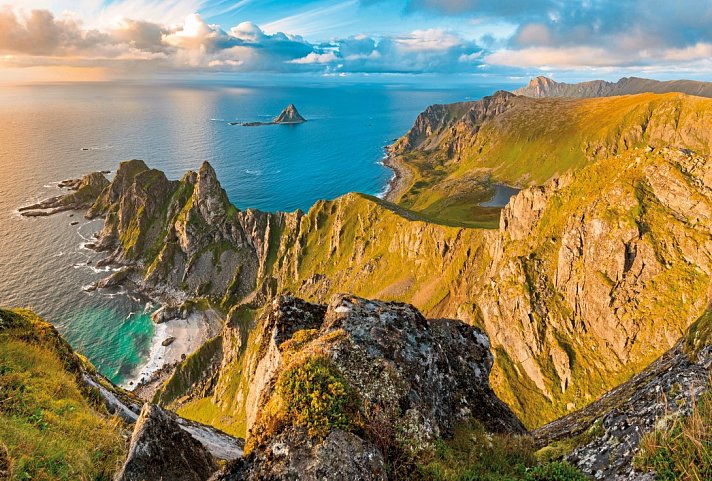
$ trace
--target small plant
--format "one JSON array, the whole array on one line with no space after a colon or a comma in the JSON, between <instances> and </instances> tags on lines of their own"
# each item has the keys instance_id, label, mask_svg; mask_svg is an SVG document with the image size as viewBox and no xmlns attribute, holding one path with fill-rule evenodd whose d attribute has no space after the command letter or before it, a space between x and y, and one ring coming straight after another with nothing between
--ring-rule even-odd
<instances>
[{"instance_id":1,"label":"small plant","mask_svg":"<svg viewBox=\"0 0 712 481\"><path fill-rule=\"evenodd\" d=\"M576 468L565 462L553 462L532 468L527 471L525 479L528 481L586 481L589 479Z\"/></svg>"},{"instance_id":2,"label":"small plant","mask_svg":"<svg viewBox=\"0 0 712 481\"><path fill-rule=\"evenodd\" d=\"M311 357L305 361L289 368L280 375L277 388L279 394L283 401L286 415L294 424L306 427L310 436L323 438L333 429L351 430L358 411L355 394L352 389L330 360L324 357Z\"/></svg>"}]
</instances>

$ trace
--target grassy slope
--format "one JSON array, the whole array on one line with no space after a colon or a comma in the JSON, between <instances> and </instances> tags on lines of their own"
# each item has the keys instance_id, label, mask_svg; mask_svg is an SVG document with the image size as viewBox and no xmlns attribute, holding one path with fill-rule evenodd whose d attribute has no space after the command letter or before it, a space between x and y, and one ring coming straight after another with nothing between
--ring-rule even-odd
<instances>
[{"instance_id":1,"label":"grassy slope","mask_svg":"<svg viewBox=\"0 0 712 481\"><path fill-rule=\"evenodd\" d=\"M0 311L0 414L0 440L6 445L11 464L10 479L57 480L109 480L126 455L126 445L119 420L105 414L93 394L77 381L81 361L50 325L27 310Z\"/></svg>"}]
</instances>

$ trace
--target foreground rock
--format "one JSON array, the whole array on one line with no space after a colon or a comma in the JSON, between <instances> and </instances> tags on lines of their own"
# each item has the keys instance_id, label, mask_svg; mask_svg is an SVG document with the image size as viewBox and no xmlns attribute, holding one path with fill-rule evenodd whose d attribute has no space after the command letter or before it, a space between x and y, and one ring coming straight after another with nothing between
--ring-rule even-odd
<instances>
[{"instance_id":1,"label":"foreground rock","mask_svg":"<svg viewBox=\"0 0 712 481\"><path fill-rule=\"evenodd\" d=\"M68 188L71 192L67 194L50 198L39 203L24 207L18 209L21 215L29 217L46 216L69 210L80 210L89 209L101 193L109 184L109 182L102 172L95 172L85 175L81 180L75 179L65 180L59 184L60 188Z\"/></svg>"},{"instance_id":2,"label":"foreground rock","mask_svg":"<svg viewBox=\"0 0 712 481\"><path fill-rule=\"evenodd\" d=\"M434 439L450 436L458 422L476 418L490 431L522 434L526 430L509 409L494 394L487 381L493 360L487 337L478 329L453 320L427 320L411 305L368 300L340 294L327 306L309 303L290 296L276 298L258 322L259 334L244 364L248 368L242 372L250 391L239 394L235 413L244 409L251 453L240 466L231 468L235 479L359 479L368 480L385 479L384 459L372 435L377 426L387 426L404 449L417 452L430 448ZM302 376L312 380L315 391L305 396L318 396L319 375L332 379L326 384L342 386L337 397L340 414L321 425L318 420L303 419L300 408L294 411L284 407L299 402L300 396L285 387L291 376ZM233 369L220 372L223 377L232 376ZM358 419L363 419L366 427L356 429Z\"/></svg>"},{"instance_id":3,"label":"foreground rock","mask_svg":"<svg viewBox=\"0 0 712 481\"><path fill-rule=\"evenodd\" d=\"M189 434L182 429L171 416L158 406L152 405L145 405L136 424L127 459L117 476L115 481L146 481L161 480L184 481L206 481L217 469L216 462L205 448Z\"/></svg>"}]
</instances>

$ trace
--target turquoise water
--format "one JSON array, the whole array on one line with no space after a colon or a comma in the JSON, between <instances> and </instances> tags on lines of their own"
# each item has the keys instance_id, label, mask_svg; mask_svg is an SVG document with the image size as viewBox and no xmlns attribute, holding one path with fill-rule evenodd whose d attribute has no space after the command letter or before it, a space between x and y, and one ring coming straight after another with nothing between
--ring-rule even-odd
<instances>
[{"instance_id":1,"label":"turquoise water","mask_svg":"<svg viewBox=\"0 0 712 481\"><path fill-rule=\"evenodd\" d=\"M151 166L165 171L170 178L180 178L187 169L197 169L203 160L211 161L232 202L240 208L252 207L267 210L307 210L317 199L330 199L351 191L381 194L392 174L380 164L384 147L409 129L416 117L427 105L479 98L501 87L494 85L451 90L375 85L304 87L270 87L227 85L100 85L53 85L3 88L0 92L0 300L0 307L28 306L53 322L75 348L86 355L112 381L121 382L132 376L148 355L153 332L145 299L132 298L126 293L86 293L81 287L108 274L92 268L98 256L80 246L100 227L100 222L84 222L80 213L65 213L49 218L23 219L15 212L18 207L57 193L55 182L96 170L114 170L121 159L142 158ZM276 116L288 103L294 103L308 122L302 125L247 127L228 125L235 121L264 121Z\"/></svg>"}]
</instances>

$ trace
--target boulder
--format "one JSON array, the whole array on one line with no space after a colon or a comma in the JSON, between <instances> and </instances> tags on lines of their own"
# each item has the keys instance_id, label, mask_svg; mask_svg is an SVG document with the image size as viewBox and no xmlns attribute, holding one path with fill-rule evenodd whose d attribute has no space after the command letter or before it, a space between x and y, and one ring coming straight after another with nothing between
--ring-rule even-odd
<instances>
[{"instance_id":1,"label":"boulder","mask_svg":"<svg viewBox=\"0 0 712 481\"><path fill-rule=\"evenodd\" d=\"M116 478L116 481L156 481L160 480L183 481L206 481L217 469L216 462L202 444L182 429L173 417L159 406L146 404L142 410L133 433L127 458Z\"/></svg>"}]
</instances>

